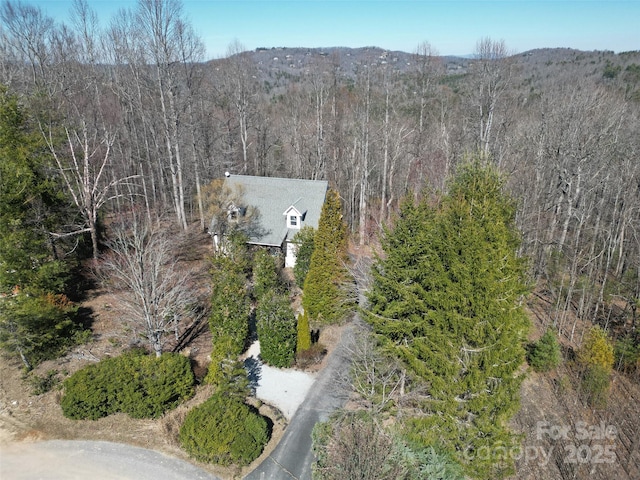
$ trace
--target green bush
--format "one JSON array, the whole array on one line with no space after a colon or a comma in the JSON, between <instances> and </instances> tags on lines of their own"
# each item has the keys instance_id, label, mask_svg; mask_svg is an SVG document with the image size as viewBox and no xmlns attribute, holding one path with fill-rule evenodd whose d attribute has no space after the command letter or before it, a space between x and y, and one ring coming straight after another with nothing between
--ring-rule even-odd
<instances>
[{"instance_id":1,"label":"green bush","mask_svg":"<svg viewBox=\"0 0 640 480\"><path fill-rule=\"evenodd\" d=\"M29 371L43 361L57 357L67 352L71 346L86 340L87 335L77 321L77 312L78 308L63 295L47 294L20 293L4 298L0 303L0 348L10 355L20 359Z\"/></svg>"},{"instance_id":2,"label":"green bush","mask_svg":"<svg viewBox=\"0 0 640 480\"><path fill-rule=\"evenodd\" d=\"M257 331L260 342L261 357L264 362L275 367L290 367L295 358L297 327L294 313L289 304L289 299L285 296L275 294L271 295L262 295L256 310Z\"/></svg>"},{"instance_id":3,"label":"green bush","mask_svg":"<svg viewBox=\"0 0 640 480\"><path fill-rule=\"evenodd\" d=\"M311 333L308 318L305 312L298 315L297 326L297 339L296 352L301 352L307 350L311 347Z\"/></svg>"},{"instance_id":4,"label":"green bush","mask_svg":"<svg viewBox=\"0 0 640 480\"><path fill-rule=\"evenodd\" d=\"M236 249L234 255L218 255L213 258L211 271L212 277L211 310L209 318L209 325L214 345L220 340L231 341L226 354L238 356L244 350L249 332L249 319L251 307L247 290L247 279L245 269L244 253Z\"/></svg>"},{"instance_id":5,"label":"green bush","mask_svg":"<svg viewBox=\"0 0 640 480\"><path fill-rule=\"evenodd\" d=\"M47 371L43 376L41 376L31 373L25 378L31 387L31 393L34 395L40 395L48 392L60 384L60 380L58 376L58 372L56 369Z\"/></svg>"},{"instance_id":6,"label":"green bush","mask_svg":"<svg viewBox=\"0 0 640 480\"><path fill-rule=\"evenodd\" d=\"M555 368L560 364L561 358L560 344L559 343L556 334L552 329L548 328L538 342L537 342L530 346L528 353L528 362L533 369L538 372L546 372Z\"/></svg>"},{"instance_id":7,"label":"green bush","mask_svg":"<svg viewBox=\"0 0 640 480\"><path fill-rule=\"evenodd\" d=\"M240 399L234 396L217 393L202 404L192 410L188 413L180 430L179 438L182 446L188 454L198 461L223 465L247 465L260 455L269 439L270 435L270 429L266 419Z\"/></svg>"},{"instance_id":8,"label":"green bush","mask_svg":"<svg viewBox=\"0 0 640 480\"><path fill-rule=\"evenodd\" d=\"M65 393L61 401L61 407L65 416L72 419L97 419L118 412L126 413L134 418L157 418L193 395L195 379L189 361L186 357L175 354L165 354L160 357L142 355L138 352L131 352L118 357L104 360L97 364L91 365L75 373L64 382Z\"/></svg>"},{"instance_id":9,"label":"green bush","mask_svg":"<svg viewBox=\"0 0 640 480\"><path fill-rule=\"evenodd\" d=\"M616 341L614 349L615 363L616 369L628 373L632 373L640 368L640 344L639 342L640 336L626 335Z\"/></svg>"},{"instance_id":10,"label":"green bush","mask_svg":"<svg viewBox=\"0 0 640 480\"><path fill-rule=\"evenodd\" d=\"M584 366L599 366L610 373L614 363L614 347L606 332L600 327L596 325L590 328L584 340L583 344L577 353L577 358L580 364Z\"/></svg>"},{"instance_id":11,"label":"green bush","mask_svg":"<svg viewBox=\"0 0 640 480\"><path fill-rule=\"evenodd\" d=\"M259 300L263 295L272 293L280 290L281 282L274 258L267 250L261 249L254 254L253 281L253 293L255 298Z\"/></svg>"},{"instance_id":12,"label":"green bush","mask_svg":"<svg viewBox=\"0 0 640 480\"><path fill-rule=\"evenodd\" d=\"M308 226L304 226L293 238L293 243L296 244L297 249L296 262L293 268L294 277L297 285L302 288L309 269L311 256L314 249L315 228Z\"/></svg>"},{"instance_id":13,"label":"green bush","mask_svg":"<svg viewBox=\"0 0 640 480\"><path fill-rule=\"evenodd\" d=\"M610 372L611 371L600 365L594 364L587 367L582 377L581 386L587 402L591 407L598 408L602 408L606 406L608 398L608 394L610 383Z\"/></svg>"}]
</instances>

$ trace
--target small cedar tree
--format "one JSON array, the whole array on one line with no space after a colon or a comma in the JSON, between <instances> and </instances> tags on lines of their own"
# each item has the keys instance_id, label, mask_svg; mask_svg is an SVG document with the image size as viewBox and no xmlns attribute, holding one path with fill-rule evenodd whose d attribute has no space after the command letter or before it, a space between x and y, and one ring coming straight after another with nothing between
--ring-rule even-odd
<instances>
[{"instance_id":1,"label":"small cedar tree","mask_svg":"<svg viewBox=\"0 0 640 480\"><path fill-rule=\"evenodd\" d=\"M293 268L294 277L297 285L301 288L303 287L310 265L311 256L314 249L315 228L309 226L305 226L293 237L293 242L296 246L296 262Z\"/></svg>"},{"instance_id":2,"label":"small cedar tree","mask_svg":"<svg viewBox=\"0 0 640 480\"><path fill-rule=\"evenodd\" d=\"M530 348L528 356L528 362L533 369L538 372L546 372L555 368L560 364L561 358L561 354L560 345L558 341L557 336L554 330L550 328L548 328L540 339L534 344Z\"/></svg>"},{"instance_id":3,"label":"small cedar tree","mask_svg":"<svg viewBox=\"0 0 640 480\"><path fill-rule=\"evenodd\" d=\"M231 244L229 251L217 254L213 257L211 272L212 278L211 311L209 318L209 324L214 345L218 341L224 339L228 344L229 351L224 353L232 356L241 354L245 346L249 331L250 303L247 288L247 272L246 247L239 244Z\"/></svg>"},{"instance_id":4,"label":"small cedar tree","mask_svg":"<svg viewBox=\"0 0 640 480\"><path fill-rule=\"evenodd\" d=\"M578 352L577 359L582 368L581 386L587 402L590 406L601 408L605 406L607 402L610 383L610 377L614 362L614 347L606 332L600 327L596 325L591 328L587 334L582 346Z\"/></svg>"},{"instance_id":5,"label":"small cedar tree","mask_svg":"<svg viewBox=\"0 0 640 480\"><path fill-rule=\"evenodd\" d=\"M256 320L258 337L260 342L260 355L264 362L275 367L284 368L291 366L295 357L296 341L297 332L296 327L295 315L289 303L288 297L276 293L262 295L256 309Z\"/></svg>"},{"instance_id":6,"label":"small cedar tree","mask_svg":"<svg viewBox=\"0 0 640 480\"><path fill-rule=\"evenodd\" d=\"M253 272L253 297L259 302L261 297L266 294L279 293L283 290L281 281L274 257L266 249L259 249L254 253Z\"/></svg>"},{"instance_id":7,"label":"small cedar tree","mask_svg":"<svg viewBox=\"0 0 640 480\"><path fill-rule=\"evenodd\" d=\"M311 333L310 329L307 315L303 312L298 315L297 322L297 339L296 352L301 352L307 350L311 347Z\"/></svg>"},{"instance_id":8,"label":"small cedar tree","mask_svg":"<svg viewBox=\"0 0 640 480\"><path fill-rule=\"evenodd\" d=\"M585 338L583 344L578 353L578 359L581 364L585 366L597 365L608 371L611 371L614 363L614 347L606 332L601 327L596 325L590 329Z\"/></svg>"}]
</instances>

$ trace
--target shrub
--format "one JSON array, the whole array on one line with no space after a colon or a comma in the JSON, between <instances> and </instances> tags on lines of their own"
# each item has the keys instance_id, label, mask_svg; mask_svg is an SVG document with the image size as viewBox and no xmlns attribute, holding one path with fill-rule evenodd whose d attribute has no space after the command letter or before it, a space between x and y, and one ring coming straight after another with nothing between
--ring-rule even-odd
<instances>
[{"instance_id":1,"label":"shrub","mask_svg":"<svg viewBox=\"0 0 640 480\"><path fill-rule=\"evenodd\" d=\"M247 465L260 455L270 436L270 429L266 419L253 409L234 396L217 393L202 404L189 412L186 417L179 434L180 442L189 455L198 461L223 465Z\"/></svg>"},{"instance_id":2,"label":"shrub","mask_svg":"<svg viewBox=\"0 0 640 480\"><path fill-rule=\"evenodd\" d=\"M296 352L301 352L307 350L311 347L311 333L308 320L308 316L304 313L302 313L298 315L297 328L297 339Z\"/></svg>"},{"instance_id":3,"label":"shrub","mask_svg":"<svg viewBox=\"0 0 640 480\"><path fill-rule=\"evenodd\" d=\"M592 407L601 408L605 407L607 403L608 392L610 383L610 371L600 365L589 365L583 375L581 385L586 398L587 403Z\"/></svg>"},{"instance_id":4,"label":"shrub","mask_svg":"<svg viewBox=\"0 0 640 480\"><path fill-rule=\"evenodd\" d=\"M177 354L165 354L160 357L142 355L138 352L130 352L118 357L104 360L97 364L91 365L75 373L64 382L65 393L61 401L61 407L65 416L72 419L97 419L113 413L124 412L134 418L157 418L170 409L175 408L178 404L192 396L195 381L188 358Z\"/></svg>"},{"instance_id":5,"label":"shrub","mask_svg":"<svg viewBox=\"0 0 640 480\"><path fill-rule=\"evenodd\" d=\"M530 347L528 354L528 362L535 371L540 372L546 372L555 368L560 364L561 358L560 344L559 343L556 334L552 329L548 328L538 342L537 342Z\"/></svg>"},{"instance_id":6,"label":"shrub","mask_svg":"<svg viewBox=\"0 0 640 480\"><path fill-rule=\"evenodd\" d=\"M600 326L594 326L588 332L581 348L578 352L578 361L585 366L592 366L597 365L603 367L606 371L611 371L614 361L614 348L606 332Z\"/></svg>"},{"instance_id":7,"label":"shrub","mask_svg":"<svg viewBox=\"0 0 640 480\"><path fill-rule=\"evenodd\" d=\"M312 446L317 460L312 466L313 479L318 480L341 480L347 478L388 479L386 478L403 479L460 480L465 478L461 465L454 461L448 454L438 451L434 447L407 443L402 437L393 434L380 425L377 419L364 411L349 412L339 411L331 416L328 421L317 423L312 431Z\"/></svg>"},{"instance_id":8,"label":"shrub","mask_svg":"<svg viewBox=\"0 0 640 480\"><path fill-rule=\"evenodd\" d=\"M40 395L46 393L50 391L55 387L60 384L60 380L58 376L58 370L49 370L42 376L36 375L32 373L27 376L26 378L28 382L31 387L31 393L34 395Z\"/></svg>"},{"instance_id":9,"label":"shrub","mask_svg":"<svg viewBox=\"0 0 640 480\"><path fill-rule=\"evenodd\" d=\"M616 369L628 373L632 373L640 368L640 345L637 338L632 335L626 335L616 341L614 351Z\"/></svg>"},{"instance_id":10,"label":"shrub","mask_svg":"<svg viewBox=\"0 0 640 480\"><path fill-rule=\"evenodd\" d=\"M257 331L260 342L261 357L264 362L275 367L290 367L295 357L296 339L297 334L295 316L289 304L288 298L281 295L273 294L262 296L256 310Z\"/></svg>"},{"instance_id":11,"label":"shrub","mask_svg":"<svg viewBox=\"0 0 640 480\"><path fill-rule=\"evenodd\" d=\"M241 398L249 394L249 381L243 363L239 361L228 353L231 340L223 338L218 342L214 343L207 374L204 380L205 382L216 386L218 391L224 391L225 393L235 395Z\"/></svg>"},{"instance_id":12,"label":"shrub","mask_svg":"<svg viewBox=\"0 0 640 480\"><path fill-rule=\"evenodd\" d=\"M614 362L614 348L605 331L598 326L594 326L589 331L581 348L578 352L578 361L583 368L582 380L581 384L587 400L588 404L594 407L605 407L607 400L607 395L609 387L609 378Z\"/></svg>"},{"instance_id":13,"label":"shrub","mask_svg":"<svg viewBox=\"0 0 640 480\"><path fill-rule=\"evenodd\" d=\"M319 364L327 353L327 351L324 345L320 343L313 343L309 349L297 352L296 359L296 363L298 367L303 369L315 364Z\"/></svg>"},{"instance_id":14,"label":"shrub","mask_svg":"<svg viewBox=\"0 0 640 480\"><path fill-rule=\"evenodd\" d=\"M28 294L20 291L16 294L5 298L0 301L0 348L9 354L22 360L26 370L30 370L43 361L63 355L72 346L86 339L87 335L82 333L82 329L77 320L77 312L78 308L63 295L45 294Z\"/></svg>"},{"instance_id":15,"label":"shrub","mask_svg":"<svg viewBox=\"0 0 640 480\"><path fill-rule=\"evenodd\" d=\"M296 262L293 268L294 277L297 285L302 288L309 269L311 256L314 249L314 244L315 228L308 226L304 226L293 238L293 243L297 246Z\"/></svg>"},{"instance_id":16,"label":"shrub","mask_svg":"<svg viewBox=\"0 0 640 480\"><path fill-rule=\"evenodd\" d=\"M209 318L209 324L214 344L219 340L232 341L227 352L230 355L239 355L243 350L249 334L249 326L250 304L246 284L247 280L244 265L243 257L239 252L237 256L225 255L218 255L213 258L211 271L212 277L211 310Z\"/></svg>"},{"instance_id":17,"label":"shrub","mask_svg":"<svg viewBox=\"0 0 640 480\"><path fill-rule=\"evenodd\" d=\"M259 249L254 256L253 281L254 285L253 290L254 297L259 300L263 295L272 293L278 291L281 283L274 257L267 251L263 249Z\"/></svg>"}]
</instances>

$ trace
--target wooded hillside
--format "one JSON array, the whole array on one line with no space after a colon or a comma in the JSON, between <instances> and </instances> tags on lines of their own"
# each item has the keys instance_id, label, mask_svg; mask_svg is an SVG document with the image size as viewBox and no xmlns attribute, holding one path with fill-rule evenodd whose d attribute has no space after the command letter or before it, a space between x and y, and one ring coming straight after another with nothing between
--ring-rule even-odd
<instances>
[{"instance_id":1,"label":"wooded hillside","mask_svg":"<svg viewBox=\"0 0 640 480\"><path fill-rule=\"evenodd\" d=\"M204 63L204 46L184 16L178 0L142 0L100 25L87 2L80 2L66 24L58 24L27 3L4 1L0 7L0 84L23 111L30 138L37 133L38 172L65 197L56 199L57 217L47 216L44 208L31 224L53 259L67 259L78 253L74 239L86 234L94 256L99 252L104 219L132 212L168 218L181 230L197 224L204 231L209 223L200 191L226 171L243 174L327 180L340 195L352 243L361 247L377 243L383 226L391 224L404 196L444 191L447 179L465 159L480 152L507 178L507 189L517 203L516 224L522 235L521 255L529 260L528 275L547 308L539 319L540 327L555 326L565 347L578 348L590 324L601 325L615 342L624 340L637 355L640 290L640 51L623 52L546 49L515 53L502 41L479 38L473 58L442 57L430 43L416 46L416 52L391 52L378 48L284 48L247 51L238 43L230 46L228 57ZM637 376L638 365L615 365ZM0 293L8 294L15 285L6 282Z\"/></svg>"}]
</instances>

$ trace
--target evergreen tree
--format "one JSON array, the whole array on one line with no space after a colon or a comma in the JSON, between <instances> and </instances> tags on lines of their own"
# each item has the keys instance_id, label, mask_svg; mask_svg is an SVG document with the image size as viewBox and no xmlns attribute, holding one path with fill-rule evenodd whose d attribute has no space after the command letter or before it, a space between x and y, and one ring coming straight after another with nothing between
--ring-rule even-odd
<instances>
[{"instance_id":1,"label":"evergreen tree","mask_svg":"<svg viewBox=\"0 0 640 480\"><path fill-rule=\"evenodd\" d=\"M40 295L30 295L23 292L19 292L0 300L0 347L7 352L19 358L28 371L42 361L56 357L64 353L70 347L83 340L82 330L74 321L77 307L73 304L63 295L46 294Z\"/></svg>"},{"instance_id":2,"label":"evergreen tree","mask_svg":"<svg viewBox=\"0 0 640 480\"><path fill-rule=\"evenodd\" d=\"M63 293L68 279L67 266L55 257L56 252L51 248L54 240L50 233L58 228L55 222L62 222L60 214L64 206L64 198L54 180L47 175L44 147L16 98L8 94L4 88L0 88L0 293L9 293L17 286L24 290L35 292Z\"/></svg>"},{"instance_id":3,"label":"evergreen tree","mask_svg":"<svg viewBox=\"0 0 640 480\"><path fill-rule=\"evenodd\" d=\"M353 302L349 295L346 286L349 285L350 275L346 267L348 262L347 249L347 230L342 214L342 208L339 194L334 190L329 190L321 212L318 229L314 238L314 248L311 256L309 270L304 283L302 305L311 322L326 323L330 324L340 322L353 306Z\"/></svg>"},{"instance_id":4,"label":"evergreen tree","mask_svg":"<svg viewBox=\"0 0 640 480\"><path fill-rule=\"evenodd\" d=\"M585 338L582 346L578 352L578 359L580 363L586 366L598 366L611 373L614 361L614 347L606 332L600 326L595 326L590 329Z\"/></svg>"},{"instance_id":5,"label":"evergreen tree","mask_svg":"<svg viewBox=\"0 0 640 480\"><path fill-rule=\"evenodd\" d=\"M385 233L382 243L384 255L379 258L373 270L374 281L369 295L370 309L367 316L386 349L403 360L412 374L423 381L428 391L422 403L426 415L410 418L405 425L409 439L425 445L441 445L464 465L467 474L475 478L498 478L512 471L512 461L504 456L482 455L499 447L508 449L518 443L505 424L517 410L519 387L523 377L517 372L524 359L523 344L529 323L520 304L521 297L528 291L524 282L525 262L517 256L519 237L514 225L515 211L514 202L502 192L503 181L493 168L475 162L463 166L449 184L449 192L432 207L425 199L418 204L411 200L404 203L394 228Z\"/></svg>"},{"instance_id":6,"label":"evergreen tree","mask_svg":"<svg viewBox=\"0 0 640 480\"><path fill-rule=\"evenodd\" d=\"M299 352L307 350L311 347L311 333L308 320L306 313L302 313L298 315L297 324L297 337L296 352Z\"/></svg>"},{"instance_id":7,"label":"evergreen tree","mask_svg":"<svg viewBox=\"0 0 640 480\"><path fill-rule=\"evenodd\" d=\"M309 226L305 226L294 236L293 241L297 249L296 262L293 268L293 271L296 282L299 287L303 287L310 266L311 256L314 249L315 228Z\"/></svg>"},{"instance_id":8,"label":"evergreen tree","mask_svg":"<svg viewBox=\"0 0 640 480\"><path fill-rule=\"evenodd\" d=\"M26 368L31 369L40 361L61 354L79 339L80 327L74 321L76 309L64 295L69 277L69 266L57 257L51 232L56 230L64 217L64 198L59 192L54 178L48 176L45 151L37 133L31 126L27 115L14 96L8 95L5 88L0 87L0 292L5 298L0 298L0 348L20 358Z\"/></svg>"},{"instance_id":9,"label":"evergreen tree","mask_svg":"<svg viewBox=\"0 0 640 480\"><path fill-rule=\"evenodd\" d=\"M555 368L560 364L561 358L560 344L559 343L555 332L550 328L548 328L538 342L533 345L530 350L528 359L529 363L533 369L539 372L545 372Z\"/></svg>"},{"instance_id":10,"label":"evergreen tree","mask_svg":"<svg viewBox=\"0 0 640 480\"><path fill-rule=\"evenodd\" d=\"M228 251L216 254L212 261L212 278L211 311L209 323L214 345L219 341L228 344L228 350L225 355L236 356L243 352L249 331L250 304L247 289L247 270L246 247L240 238L229 242Z\"/></svg>"},{"instance_id":11,"label":"evergreen tree","mask_svg":"<svg viewBox=\"0 0 640 480\"><path fill-rule=\"evenodd\" d=\"M586 336L582 346L578 352L577 358L579 363L582 368L582 380L581 385L587 401L592 407L603 407L606 405L610 383L610 375L612 371L614 360L614 347L606 332L600 326L594 326L589 331Z\"/></svg>"},{"instance_id":12,"label":"evergreen tree","mask_svg":"<svg viewBox=\"0 0 640 480\"><path fill-rule=\"evenodd\" d=\"M266 294L279 293L282 289L281 281L275 261L274 257L265 249L258 249L254 255L253 278L253 292L255 299L259 301L262 296Z\"/></svg>"},{"instance_id":13,"label":"evergreen tree","mask_svg":"<svg viewBox=\"0 0 640 480\"><path fill-rule=\"evenodd\" d=\"M257 331L260 344L261 357L264 362L275 367L290 367L295 357L296 341L296 321L287 296L272 293L263 295L256 308L256 315Z\"/></svg>"},{"instance_id":14,"label":"evergreen tree","mask_svg":"<svg viewBox=\"0 0 640 480\"><path fill-rule=\"evenodd\" d=\"M295 357L296 341L296 325L295 316L290 304L289 298L282 283L276 263L275 258L266 251L261 249L254 256L254 294L256 298L256 306L255 313L258 338L260 342L261 357L264 362L276 367L290 367Z\"/></svg>"}]
</instances>

